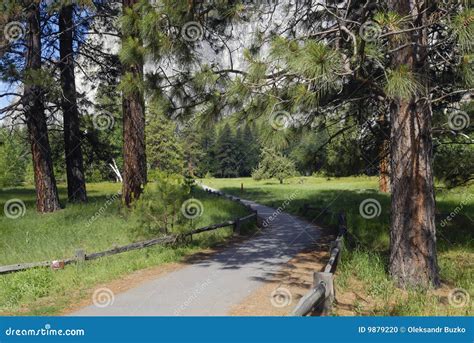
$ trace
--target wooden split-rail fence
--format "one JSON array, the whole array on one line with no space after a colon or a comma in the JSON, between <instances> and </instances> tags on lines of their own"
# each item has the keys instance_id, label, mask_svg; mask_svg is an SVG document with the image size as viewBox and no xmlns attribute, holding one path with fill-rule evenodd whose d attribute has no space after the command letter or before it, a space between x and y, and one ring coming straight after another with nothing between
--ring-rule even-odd
<instances>
[{"instance_id":1,"label":"wooden split-rail fence","mask_svg":"<svg viewBox=\"0 0 474 343\"><path fill-rule=\"evenodd\" d=\"M341 258L343 243L344 238L347 232L346 219L344 212L339 213L338 235L336 240L331 242L330 249L330 259L322 272L313 272L313 285L310 291L302 297L290 315L293 316L305 316L313 313L317 313L322 315L326 315L330 312L335 296L334 275L338 264Z\"/></svg>"},{"instance_id":2,"label":"wooden split-rail fence","mask_svg":"<svg viewBox=\"0 0 474 343\"><path fill-rule=\"evenodd\" d=\"M235 235L240 235L242 224L249 221L254 220L259 223L257 211L249 205L242 203L240 199L223 193L206 189L206 192L214 195L226 197L227 199L241 203L245 207L252 213L246 216L200 228L197 228L185 233L173 235L168 235L161 237L151 239L113 248L109 250L87 254L84 250L77 250L74 257L61 260L26 263L21 263L10 265L0 266L0 274L4 274L21 271L34 268L43 267L50 267L54 269L61 269L66 265L86 261L93 260L104 257L118 254L134 250L142 249L157 245L177 244L184 241L188 238L192 239L193 235L228 227L232 227Z\"/></svg>"},{"instance_id":3,"label":"wooden split-rail fence","mask_svg":"<svg viewBox=\"0 0 474 343\"><path fill-rule=\"evenodd\" d=\"M242 202L239 198L217 191L211 189L205 188L206 192L217 196L221 196L233 201L239 202L248 209L252 213L246 216L238 218L221 223L195 229L185 233L174 235L169 235L113 248L109 250L87 254L84 250L77 250L74 257L56 261L49 261L26 263L22 263L4 266L0 266L0 274L10 273L40 267L48 267L60 269L67 265L75 263L87 261L135 250L142 249L157 245L175 244L200 233L216 230L221 228L232 227L235 235L240 235L242 223L255 219L257 225L261 225L261 219L256 211L249 205ZM302 297L290 316L305 316L315 312L322 314L327 314L330 310L335 297L334 278L334 274L337 266L341 258L341 254L344 236L347 232L345 215L342 211L339 215L339 232L335 241L331 242L330 258L323 272L314 272L313 279L313 287L306 295ZM317 209L305 204L302 209L304 211ZM329 210L324 209L322 213L329 213Z\"/></svg>"}]
</instances>

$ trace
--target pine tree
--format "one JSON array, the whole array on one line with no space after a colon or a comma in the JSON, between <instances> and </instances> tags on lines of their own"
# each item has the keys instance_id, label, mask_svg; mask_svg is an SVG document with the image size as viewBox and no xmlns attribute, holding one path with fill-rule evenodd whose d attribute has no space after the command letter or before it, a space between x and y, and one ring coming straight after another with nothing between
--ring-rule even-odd
<instances>
[{"instance_id":1,"label":"pine tree","mask_svg":"<svg viewBox=\"0 0 474 343\"><path fill-rule=\"evenodd\" d=\"M113 170L111 165L117 164L120 174L123 169L123 134L122 123L120 119L122 115L121 98L117 90L117 84L119 80L113 79L108 83L99 82L95 99L94 100L94 106L90 108L91 113L83 116L84 131L85 139L83 143L84 158L87 166L87 177L90 181L95 182L110 180L120 181L119 177Z\"/></svg>"},{"instance_id":2,"label":"pine tree","mask_svg":"<svg viewBox=\"0 0 474 343\"><path fill-rule=\"evenodd\" d=\"M208 173L212 175L215 174L216 170L217 161L216 160L216 131L214 126L212 126L208 129L204 130L201 136L201 140L200 145L201 150L205 152L204 156L202 156L202 160L200 161L199 166L200 174L203 176L207 175Z\"/></svg>"},{"instance_id":3,"label":"pine tree","mask_svg":"<svg viewBox=\"0 0 474 343\"><path fill-rule=\"evenodd\" d=\"M44 95L45 91L41 84L42 63L41 59L42 53L42 47L40 21L40 4L36 1L27 1L25 8L27 27L26 32L26 68L25 73L28 77L24 82L23 102L31 147L33 162L36 196L36 206L39 213L52 212L60 209L59 198L53 168L46 118L44 110Z\"/></svg>"},{"instance_id":4,"label":"pine tree","mask_svg":"<svg viewBox=\"0 0 474 343\"><path fill-rule=\"evenodd\" d=\"M326 162L323 168L327 175L338 177L363 174L364 168L364 159L363 161L359 140L360 142L360 131L356 125L352 125L352 129L348 130L341 134L334 137L327 145L327 151ZM331 133L340 128L329 130Z\"/></svg>"},{"instance_id":5,"label":"pine tree","mask_svg":"<svg viewBox=\"0 0 474 343\"><path fill-rule=\"evenodd\" d=\"M188 127L180 133L183 140L184 156L186 166L185 167L186 173L189 177L193 178L197 176L204 176L201 169L201 164L206 154L202 148L201 144L202 140L200 133L193 127Z\"/></svg>"},{"instance_id":6,"label":"pine tree","mask_svg":"<svg viewBox=\"0 0 474 343\"><path fill-rule=\"evenodd\" d=\"M25 181L25 177L27 164L30 157L28 153L27 145L24 143L23 130L16 130L9 132L5 128L0 128L0 188L8 187L19 186Z\"/></svg>"},{"instance_id":7,"label":"pine tree","mask_svg":"<svg viewBox=\"0 0 474 343\"><path fill-rule=\"evenodd\" d=\"M44 35L39 1L26 1L22 2L10 1L5 1L1 3L2 18L0 22L5 25L1 30L8 42L0 48L0 71L2 79L12 85L21 83L23 94L15 91L11 94L19 99L0 110L3 119L7 118L11 119L13 125L18 123L17 119L21 114L22 120L26 123L28 134L28 140L31 147L32 165L36 194L36 207L38 212L42 213L55 211L60 209L59 200L53 166L50 142L49 141L45 107L47 93L54 88L53 76L43 62L43 45Z\"/></svg>"},{"instance_id":8,"label":"pine tree","mask_svg":"<svg viewBox=\"0 0 474 343\"><path fill-rule=\"evenodd\" d=\"M417 90L403 94L398 87L391 105L391 181L392 187L391 210L390 272L397 284L404 287L418 285L427 287L431 285L438 286L440 282L436 250L435 208L432 152L431 117L431 104ZM400 48L394 53L391 66L393 71L401 73L396 77L403 77L407 80L412 79L415 73L420 75L420 82L425 82L424 88L428 86L427 56L426 52L428 41L428 28L422 28L427 20L421 1L399 0L392 0L388 2L390 8L399 18L412 15L418 18L416 25L421 26L416 35L398 35L391 38L391 45L399 48L401 39L406 46Z\"/></svg>"},{"instance_id":9,"label":"pine tree","mask_svg":"<svg viewBox=\"0 0 474 343\"><path fill-rule=\"evenodd\" d=\"M146 134L146 150L150 174L153 174L153 171L158 170L163 173L167 173L182 174L185 166L185 155L182 144L178 140L176 133L176 126L173 122L161 115L152 115L147 119ZM153 175L150 179L154 179Z\"/></svg>"},{"instance_id":10,"label":"pine tree","mask_svg":"<svg viewBox=\"0 0 474 343\"><path fill-rule=\"evenodd\" d=\"M250 124L246 123L243 130L237 135L238 146L240 151L240 159L241 161L239 171L239 176L244 177L251 176L252 171L257 167L259 159L260 150L260 146L255 137Z\"/></svg>"},{"instance_id":11,"label":"pine tree","mask_svg":"<svg viewBox=\"0 0 474 343\"><path fill-rule=\"evenodd\" d=\"M260 33L261 37L252 49L244 53L250 66L247 72L237 77L228 92L229 99L246 100L241 111L247 118L266 118L273 128L271 138L289 136L294 130L293 120L312 128L326 126L332 121L347 124L327 139L331 141L351 128L348 117L354 117L361 129L370 129L376 119L367 111L356 110L372 108L382 110L390 106L390 145L392 201L390 273L400 287L426 287L439 285L434 218L435 210L432 162L432 111L460 101L461 97L472 89L472 54L474 31L473 11L465 6L467 2L393 1L387 3L352 1L344 8L340 8L337 1L330 1L319 10L313 10L310 2L287 8L289 16L295 11L312 13L298 22L290 22L282 26L270 25L269 34ZM271 54L258 54L266 39L272 40ZM366 160L368 167L378 168L380 151L373 160ZM331 7L338 8L336 12L327 9ZM274 35L275 30L282 35Z\"/></svg>"},{"instance_id":12,"label":"pine tree","mask_svg":"<svg viewBox=\"0 0 474 343\"><path fill-rule=\"evenodd\" d=\"M285 156L280 152L274 149L267 148L263 148L262 151L261 160L258 166L258 168L253 171L252 176L256 180L269 179L276 178L283 185L284 180L290 177L296 176L297 174L294 162Z\"/></svg>"},{"instance_id":13,"label":"pine tree","mask_svg":"<svg viewBox=\"0 0 474 343\"><path fill-rule=\"evenodd\" d=\"M60 59L59 63L61 78L61 85L63 97L61 102L63 115L65 158L66 164L67 180L68 198L70 202L87 202L87 197L83 161L79 113L78 109L75 82L75 75L74 70L75 66L73 46L74 27L75 25L73 17L74 4L63 4L59 11L59 27Z\"/></svg>"},{"instance_id":14,"label":"pine tree","mask_svg":"<svg viewBox=\"0 0 474 343\"><path fill-rule=\"evenodd\" d=\"M237 176L241 176L244 172L246 163L246 157L247 157L245 152L246 148L245 146L243 134L243 130L239 126L236 130L234 140L234 148L235 158L237 162Z\"/></svg>"},{"instance_id":15,"label":"pine tree","mask_svg":"<svg viewBox=\"0 0 474 343\"><path fill-rule=\"evenodd\" d=\"M122 48L120 56L123 66L122 83L123 101L122 99L123 129L123 159L124 163L123 180L123 188L122 195L125 203L128 207L135 200L139 198L147 181L147 168L145 138L145 108L143 82L143 66L144 60L143 43L140 30L140 18L142 14L142 5L139 0L122 0L123 14L122 21Z\"/></svg>"},{"instance_id":16,"label":"pine tree","mask_svg":"<svg viewBox=\"0 0 474 343\"><path fill-rule=\"evenodd\" d=\"M326 131L322 130L317 132L309 129L302 132L300 140L296 141L295 144L291 149L290 156L295 162L297 169L304 175L310 175L323 169L328 167L327 160L328 156L328 146L326 145L327 139Z\"/></svg>"},{"instance_id":17,"label":"pine tree","mask_svg":"<svg viewBox=\"0 0 474 343\"><path fill-rule=\"evenodd\" d=\"M225 178L234 177L238 177L238 169L239 163L238 156L238 152L236 148L236 144L235 137L228 123L226 123L219 134L216 144L216 162L217 166L216 171L216 176Z\"/></svg>"}]
</instances>

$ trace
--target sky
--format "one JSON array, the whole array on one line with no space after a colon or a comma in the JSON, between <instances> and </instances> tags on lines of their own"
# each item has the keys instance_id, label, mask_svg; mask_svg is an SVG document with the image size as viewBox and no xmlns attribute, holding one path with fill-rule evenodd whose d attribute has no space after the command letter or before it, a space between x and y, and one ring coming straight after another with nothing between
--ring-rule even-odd
<instances>
[{"instance_id":1,"label":"sky","mask_svg":"<svg viewBox=\"0 0 474 343\"><path fill-rule=\"evenodd\" d=\"M8 105L12 99L9 97L0 97L0 108L2 108ZM8 85L5 83L1 81L0 82L0 94L6 93Z\"/></svg>"}]
</instances>

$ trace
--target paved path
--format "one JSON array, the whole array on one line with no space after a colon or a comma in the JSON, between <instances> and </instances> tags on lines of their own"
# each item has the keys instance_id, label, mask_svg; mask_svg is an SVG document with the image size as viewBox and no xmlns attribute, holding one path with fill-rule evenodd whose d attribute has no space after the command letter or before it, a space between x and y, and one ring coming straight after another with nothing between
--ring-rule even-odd
<instances>
[{"instance_id":1,"label":"paved path","mask_svg":"<svg viewBox=\"0 0 474 343\"><path fill-rule=\"evenodd\" d=\"M320 235L320 228L305 221L285 213L278 213L276 209L260 205L250 201L241 200L258 211L259 216L264 220L273 215L275 218L268 227L262 230L258 235L243 242L234 244L220 252L216 253L204 260L144 283L137 287L116 295L112 305L102 308L92 305L72 314L79 316L213 316L227 315L233 306L243 301L245 297L260 287L278 270L296 254L316 241Z\"/></svg>"}]
</instances>

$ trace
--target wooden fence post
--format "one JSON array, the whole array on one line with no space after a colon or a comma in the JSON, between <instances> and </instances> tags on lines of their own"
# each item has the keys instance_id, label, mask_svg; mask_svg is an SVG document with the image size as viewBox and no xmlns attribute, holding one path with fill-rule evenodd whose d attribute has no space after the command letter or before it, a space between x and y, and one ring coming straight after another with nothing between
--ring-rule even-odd
<instances>
[{"instance_id":1,"label":"wooden fence post","mask_svg":"<svg viewBox=\"0 0 474 343\"><path fill-rule=\"evenodd\" d=\"M263 221L261 217L259 217L258 212L257 210L251 210L255 213L256 223L256 224L258 228L262 228L263 226Z\"/></svg>"},{"instance_id":2,"label":"wooden fence post","mask_svg":"<svg viewBox=\"0 0 474 343\"><path fill-rule=\"evenodd\" d=\"M320 304L321 311L321 315L328 315L332 307L332 304L335 298L334 281L334 275L331 273L319 272L315 272L313 276L313 287L317 287L317 286L321 281L325 283L325 287L326 291L324 301Z\"/></svg>"},{"instance_id":3,"label":"wooden fence post","mask_svg":"<svg viewBox=\"0 0 474 343\"><path fill-rule=\"evenodd\" d=\"M234 235L240 235L241 233L241 223L239 218L237 218L234 223L233 230Z\"/></svg>"},{"instance_id":4,"label":"wooden fence post","mask_svg":"<svg viewBox=\"0 0 474 343\"><path fill-rule=\"evenodd\" d=\"M75 259L79 262L84 262L86 259L86 255L85 250L81 249L77 249L75 253Z\"/></svg>"}]
</instances>

